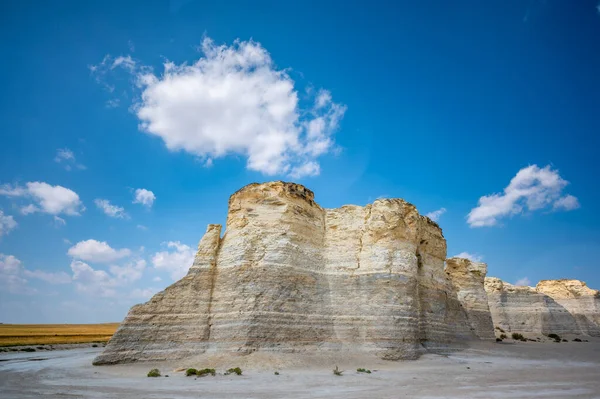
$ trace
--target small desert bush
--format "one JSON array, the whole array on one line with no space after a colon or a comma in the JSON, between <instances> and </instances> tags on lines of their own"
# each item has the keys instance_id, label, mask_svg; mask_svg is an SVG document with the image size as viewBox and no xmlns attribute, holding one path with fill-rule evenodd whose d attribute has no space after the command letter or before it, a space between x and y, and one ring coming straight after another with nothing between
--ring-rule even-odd
<instances>
[{"instance_id":1,"label":"small desert bush","mask_svg":"<svg viewBox=\"0 0 600 399\"><path fill-rule=\"evenodd\" d=\"M582 340L578 338L573 339L574 342L582 342Z\"/></svg>"},{"instance_id":2,"label":"small desert bush","mask_svg":"<svg viewBox=\"0 0 600 399\"><path fill-rule=\"evenodd\" d=\"M93 344L93 345L91 346L95 348L99 346L97 344Z\"/></svg>"},{"instance_id":3,"label":"small desert bush","mask_svg":"<svg viewBox=\"0 0 600 399\"><path fill-rule=\"evenodd\" d=\"M205 376L211 374L209 375L215 376L216 374L216 370L213 368L204 368L206 369L197 370L196 375L201 376ZM241 371L240 369L240 373L241 375Z\"/></svg>"},{"instance_id":4,"label":"small desert bush","mask_svg":"<svg viewBox=\"0 0 600 399\"><path fill-rule=\"evenodd\" d=\"M561 337L559 335L554 333L551 333L547 335L547 337L555 340L561 340Z\"/></svg>"},{"instance_id":5,"label":"small desert bush","mask_svg":"<svg viewBox=\"0 0 600 399\"><path fill-rule=\"evenodd\" d=\"M496 338L496 342L503 342L503 339L499 338Z\"/></svg>"},{"instance_id":6,"label":"small desert bush","mask_svg":"<svg viewBox=\"0 0 600 399\"><path fill-rule=\"evenodd\" d=\"M562 339L562 342L568 342L568 340L566 339Z\"/></svg>"},{"instance_id":7,"label":"small desert bush","mask_svg":"<svg viewBox=\"0 0 600 399\"><path fill-rule=\"evenodd\" d=\"M189 376L196 375L198 371L198 370L194 368L188 368L185 373L187 375L185 376Z\"/></svg>"},{"instance_id":8,"label":"small desert bush","mask_svg":"<svg viewBox=\"0 0 600 399\"><path fill-rule=\"evenodd\" d=\"M506 331L501 328L497 326L495 328L502 333L503 333L505 332Z\"/></svg>"},{"instance_id":9,"label":"small desert bush","mask_svg":"<svg viewBox=\"0 0 600 399\"><path fill-rule=\"evenodd\" d=\"M148 372L147 377L160 377L161 375L159 369L153 369Z\"/></svg>"},{"instance_id":10,"label":"small desert bush","mask_svg":"<svg viewBox=\"0 0 600 399\"><path fill-rule=\"evenodd\" d=\"M343 371L341 369L340 371L337 365L336 366L334 370L333 368L333 374L337 376L342 376Z\"/></svg>"},{"instance_id":11,"label":"small desert bush","mask_svg":"<svg viewBox=\"0 0 600 399\"><path fill-rule=\"evenodd\" d=\"M242 370L238 367L234 367L236 368L231 368L226 371L225 374L225 375L234 374L238 375L242 375Z\"/></svg>"},{"instance_id":12,"label":"small desert bush","mask_svg":"<svg viewBox=\"0 0 600 399\"><path fill-rule=\"evenodd\" d=\"M276 372L275 370L274 375L279 375L280 374L277 370Z\"/></svg>"},{"instance_id":13,"label":"small desert bush","mask_svg":"<svg viewBox=\"0 0 600 399\"><path fill-rule=\"evenodd\" d=\"M522 334L518 333L512 333L511 337L512 337L513 340L517 340L526 341L526 340Z\"/></svg>"},{"instance_id":14,"label":"small desert bush","mask_svg":"<svg viewBox=\"0 0 600 399\"><path fill-rule=\"evenodd\" d=\"M29 348L24 348L20 349L20 351L25 352L36 352L36 349L32 348L27 347Z\"/></svg>"},{"instance_id":15,"label":"small desert bush","mask_svg":"<svg viewBox=\"0 0 600 399\"><path fill-rule=\"evenodd\" d=\"M370 374L371 372L371 370L363 368L359 368L358 367L357 372L361 373L365 373Z\"/></svg>"},{"instance_id":16,"label":"small desert bush","mask_svg":"<svg viewBox=\"0 0 600 399\"><path fill-rule=\"evenodd\" d=\"M502 340L507 338L507 335L503 333L504 334L500 334L500 339L502 339Z\"/></svg>"}]
</instances>

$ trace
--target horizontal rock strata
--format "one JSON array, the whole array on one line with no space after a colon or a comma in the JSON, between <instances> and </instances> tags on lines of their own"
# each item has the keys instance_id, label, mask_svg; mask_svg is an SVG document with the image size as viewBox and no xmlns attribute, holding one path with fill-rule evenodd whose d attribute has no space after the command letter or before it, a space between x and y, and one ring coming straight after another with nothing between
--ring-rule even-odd
<instances>
[{"instance_id":1,"label":"horizontal rock strata","mask_svg":"<svg viewBox=\"0 0 600 399\"><path fill-rule=\"evenodd\" d=\"M487 293L489 306L494 325L508 332L514 332L536 334L571 334L599 336L599 305L600 297L597 291L587 288L584 283L577 280L545 280L540 282L536 288L523 286L515 286L496 278L491 277L485 279L485 289Z\"/></svg>"},{"instance_id":2,"label":"horizontal rock strata","mask_svg":"<svg viewBox=\"0 0 600 399\"><path fill-rule=\"evenodd\" d=\"M484 336L482 309L471 305L471 323L444 270L446 242L438 225L418 213L414 206L400 199L383 199L366 206L346 206L336 209L323 209L315 202L313 193L301 185L281 182L247 185L230 197L225 236L220 237L220 225L210 225L200 243L195 260L186 277L157 294L147 303L133 307L103 353L95 359L95 365L144 360L176 359L201 353L271 351L295 352L312 351L363 351L387 359L409 359L418 357L425 347L435 349L456 341L475 338L471 325L476 325L475 331ZM465 290L476 291L474 280Z\"/></svg>"}]
</instances>

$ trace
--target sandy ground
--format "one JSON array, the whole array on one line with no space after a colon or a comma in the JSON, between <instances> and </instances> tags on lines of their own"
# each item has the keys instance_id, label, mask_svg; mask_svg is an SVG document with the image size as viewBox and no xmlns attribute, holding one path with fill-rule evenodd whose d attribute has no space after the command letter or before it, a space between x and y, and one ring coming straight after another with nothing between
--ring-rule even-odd
<instances>
[{"instance_id":1,"label":"sandy ground","mask_svg":"<svg viewBox=\"0 0 600 399\"><path fill-rule=\"evenodd\" d=\"M160 398L373 398L600 398L600 339L591 339L586 343L569 342L565 343L481 343L446 356L426 355L417 361L391 362L368 358L329 358L297 360L299 355L285 355L276 363L266 355L256 354L242 357L230 356L225 359L195 359L193 366L198 367L218 366L218 376L194 379L174 370L180 367L192 366L191 361L180 363L143 363L128 365L93 367L90 362L102 348L86 348L49 352L0 354L0 398L121 398L151 399ZM222 375L225 362L231 367L240 366L245 370L242 376ZM169 378L146 378L147 371L157 366L163 374L169 374ZM331 371L336 362L345 371L341 377L335 376ZM373 370L372 374L360 374L355 371L359 366ZM206 364L209 360L220 364ZM276 369L281 375L273 375Z\"/></svg>"}]
</instances>

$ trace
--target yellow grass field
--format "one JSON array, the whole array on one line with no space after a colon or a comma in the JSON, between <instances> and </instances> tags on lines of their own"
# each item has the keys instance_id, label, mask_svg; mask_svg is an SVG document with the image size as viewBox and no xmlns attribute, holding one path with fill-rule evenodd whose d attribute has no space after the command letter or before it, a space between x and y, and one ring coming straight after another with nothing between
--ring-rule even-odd
<instances>
[{"instance_id":1,"label":"yellow grass field","mask_svg":"<svg viewBox=\"0 0 600 399\"><path fill-rule=\"evenodd\" d=\"M100 342L105 342L109 340L119 326L119 323L106 323L102 324L0 324L0 346L25 345L61 344Z\"/></svg>"}]
</instances>

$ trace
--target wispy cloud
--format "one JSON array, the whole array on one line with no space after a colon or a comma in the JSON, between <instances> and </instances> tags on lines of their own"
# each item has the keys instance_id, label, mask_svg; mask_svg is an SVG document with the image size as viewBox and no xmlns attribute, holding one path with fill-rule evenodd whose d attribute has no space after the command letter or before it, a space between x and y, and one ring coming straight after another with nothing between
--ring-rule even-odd
<instances>
[{"instance_id":1,"label":"wispy cloud","mask_svg":"<svg viewBox=\"0 0 600 399\"><path fill-rule=\"evenodd\" d=\"M466 252L462 252L454 256L455 257L467 259L468 259L474 262L480 262L483 260L483 256L477 254L473 254Z\"/></svg>"},{"instance_id":2,"label":"wispy cloud","mask_svg":"<svg viewBox=\"0 0 600 399\"><path fill-rule=\"evenodd\" d=\"M130 217L128 215L125 211L124 208L111 204L109 200L103 199L95 199L94 202L98 209L102 210L107 216L114 218L126 219Z\"/></svg>"},{"instance_id":3,"label":"wispy cloud","mask_svg":"<svg viewBox=\"0 0 600 399\"><path fill-rule=\"evenodd\" d=\"M71 150L67 148L58 149L56 155L54 159L55 162L64 165L65 170L69 171L75 168L80 170L84 170L87 168L83 164L77 163L76 158L74 154Z\"/></svg>"},{"instance_id":4,"label":"wispy cloud","mask_svg":"<svg viewBox=\"0 0 600 399\"><path fill-rule=\"evenodd\" d=\"M426 214L425 216L429 217L432 220L436 222L438 222L440 217L446 212L446 209L445 208L441 208L437 210Z\"/></svg>"},{"instance_id":5,"label":"wispy cloud","mask_svg":"<svg viewBox=\"0 0 600 399\"><path fill-rule=\"evenodd\" d=\"M525 277L518 279L515 283L516 286L530 286L531 284L530 280L526 277Z\"/></svg>"}]
</instances>

